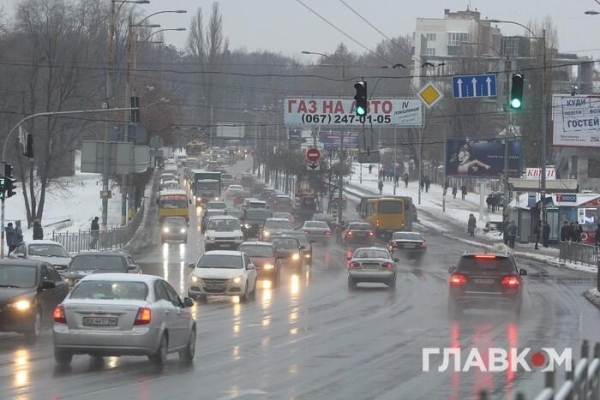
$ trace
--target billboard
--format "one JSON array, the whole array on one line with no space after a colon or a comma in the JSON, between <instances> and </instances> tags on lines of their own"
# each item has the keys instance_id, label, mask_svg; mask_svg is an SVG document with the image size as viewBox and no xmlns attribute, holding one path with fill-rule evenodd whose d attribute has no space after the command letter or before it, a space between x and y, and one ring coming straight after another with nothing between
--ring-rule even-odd
<instances>
[{"instance_id":1,"label":"billboard","mask_svg":"<svg viewBox=\"0 0 600 400\"><path fill-rule=\"evenodd\" d=\"M552 117L553 121L553 145L559 147L600 147L600 97L581 95L553 95Z\"/></svg>"},{"instance_id":2,"label":"billboard","mask_svg":"<svg viewBox=\"0 0 600 400\"><path fill-rule=\"evenodd\" d=\"M241 139L245 137L245 125L241 125L238 123L226 123L222 124L217 124L216 129L216 137L221 138Z\"/></svg>"},{"instance_id":3,"label":"billboard","mask_svg":"<svg viewBox=\"0 0 600 400\"><path fill-rule=\"evenodd\" d=\"M338 134L327 134L323 142L324 148L328 150L339 150L341 143L341 136ZM344 150L355 151L359 149L358 142L358 133L344 133Z\"/></svg>"},{"instance_id":4,"label":"billboard","mask_svg":"<svg viewBox=\"0 0 600 400\"><path fill-rule=\"evenodd\" d=\"M284 103L284 123L288 126L356 126L369 125L389 127L421 127L423 123L422 108L422 103L419 99L381 98L370 99L368 103L368 115L359 117L354 114L355 102L353 98L285 98Z\"/></svg>"},{"instance_id":5,"label":"billboard","mask_svg":"<svg viewBox=\"0 0 600 400\"><path fill-rule=\"evenodd\" d=\"M447 139L446 146L445 163L447 176L462 177L485 178L498 178L504 174L504 153L505 151L503 139L487 139L473 140L460 138ZM508 140L508 150L509 158L508 162L509 176L517 178L521 176L521 166L522 146L520 140Z\"/></svg>"}]
</instances>

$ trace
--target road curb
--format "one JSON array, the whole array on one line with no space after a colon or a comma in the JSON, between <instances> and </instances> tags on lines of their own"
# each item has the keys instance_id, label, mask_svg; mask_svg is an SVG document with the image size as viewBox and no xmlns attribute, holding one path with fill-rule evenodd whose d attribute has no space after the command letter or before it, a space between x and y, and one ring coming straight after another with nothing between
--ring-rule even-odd
<instances>
[{"instance_id":1,"label":"road curb","mask_svg":"<svg viewBox=\"0 0 600 400\"><path fill-rule=\"evenodd\" d=\"M583 296L591 303L600 310L600 293L597 289L593 288L592 289L588 289L583 292Z\"/></svg>"},{"instance_id":2,"label":"road curb","mask_svg":"<svg viewBox=\"0 0 600 400\"><path fill-rule=\"evenodd\" d=\"M149 229L157 223L156 218L152 218L152 216L156 216L156 200L158 192L159 178L158 170L154 170L151 182L147 187L146 192L150 189L150 193L146 193L145 200L147 200L144 209L144 215L139 227L131 240L123 247L125 251L132 253L139 253L156 245L154 238L152 236L152 229Z\"/></svg>"}]
</instances>

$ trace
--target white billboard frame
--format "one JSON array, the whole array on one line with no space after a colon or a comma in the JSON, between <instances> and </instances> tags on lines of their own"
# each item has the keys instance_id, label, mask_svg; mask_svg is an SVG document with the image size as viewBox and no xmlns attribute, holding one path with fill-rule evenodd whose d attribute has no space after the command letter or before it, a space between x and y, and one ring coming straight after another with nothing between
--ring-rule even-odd
<instances>
[{"instance_id":1,"label":"white billboard frame","mask_svg":"<svg viewBox=\"0 0 600 400\"><path fill-rule=\"evenodd\" d=\"M553 122L552 143L553 147L596 148L600 147L600 96L594 95L584 95L554 94L552 104L552 118Z\"/></svg>"}]
</instances>

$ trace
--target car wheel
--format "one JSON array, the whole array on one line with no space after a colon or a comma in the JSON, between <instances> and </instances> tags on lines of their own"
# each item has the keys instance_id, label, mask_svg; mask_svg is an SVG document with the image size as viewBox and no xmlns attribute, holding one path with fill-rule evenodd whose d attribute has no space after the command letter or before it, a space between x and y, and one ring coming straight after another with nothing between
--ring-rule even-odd
<instances>
[{"instance_id":1,"label":"car wheel","mask_svg":"<svg viewBox=\"0 0 600 400\"><path fill-rule=\"evenodd\" d=\"M397 290L396 289L396 275L394 275L394 277L389 280L388 285L389 289L393 291Z\"/></svg>"},{"instance_id":2,"label":"car wheel","mask_svg":"<svg viewBox=\"0 0 600 400\"><path fill-rule=\"evenodd\" d=\"M247 292L244 292L244 294L240 296L239 297L239 302L242 303L246 303L248 299L248 295Z\"/></svg>"},{"instance_id":3,"label":"car wheel","mask_svg":"<svg viewBox=\"0 0 600 400\"><path fill-rule=\"evenodd\" d=\"M64 350L56 349L55 347L54 352L55 362L60 366L69 366L72 360L73 356L73 354L68 351Z\"/></svg>"},{"instance_id":4,"label":"car wheel","mask_svg":"<svg viewBox=\"0 0 600 400\"><path fill-rule=\"evenodd\" d=\"M40 310L38 309L31 324L31 326L29 330L25 332L25 338L26 342L30 344L34 344L38 339L41 334L42 319L42 315Z\"/></svg>"},{"instance_id":5,"label":"car wheel","mask_svg":"<svg viewBox=\"0 0 600 400\"><path fill-rule=\"evenodd\" d=\"M148 357L151 362L157 366L161 366L165 364L167 359L168 351L168 339L166 334L162 334L158 347L155 353Z\"/></svg>"},{"instance_id":6,"label":"car wheel","mask_svg":"<svg viewBox=\"0 0 600 400\"><path fill-rule=\"evenodd\" d=\"M179 357L182 362L191 363L193 360L195 355L196 341L196 330L195 325L191 331L188 340L187 344L185 348L179 351Z\"/></svg>"},{"instance_id":7,"label":"car wheel","mask_svg":"<svg viewBox=\"0 0 600 400\"><path fill-rule=\"evenodd\" d=\"M353 279L349 277L348 280L348 288L349 290L353 290L356 289L357 282Z\"/></svg>"},{"instance_id":8,"label":"car wheel","mask_svg":"<svg viewBox=\"0 0 600 400\"><path fill-rule=\"evenodd\" d=\"M271 284L272 288L275 288L279 286L280 278L280 273L279 271L272 277L271 278Z\"/></svg>"}]
</instances>

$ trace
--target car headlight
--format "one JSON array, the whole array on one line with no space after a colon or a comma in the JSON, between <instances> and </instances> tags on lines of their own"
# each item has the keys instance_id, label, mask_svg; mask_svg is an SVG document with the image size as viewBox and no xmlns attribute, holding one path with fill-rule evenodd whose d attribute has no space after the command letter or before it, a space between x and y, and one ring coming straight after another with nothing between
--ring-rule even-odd
<instances>
[{"instance_id":1,"label":"car headlight","mask_svg":"<svg viewBox=\"0 0 600 400\"><path fill-rule=\"evenodd\" d=\"M310 258L311 256L308 252L306 255L305 253L305 258Z\"/></svg>"},{"instance_id":2,"label":"car headlight","mask_svg":"<svg viewBox=\"0 0 600 400\"><path fill-rule=\"evenodd\" d=\"M300 257L299 253L294 253L292 256L292 260L296 260L295 261L300 259Z\"/></svg>"},{"instance_id":3,"label":"car headlight","mask_svg":"<svg viewBox=\"0 0 600 400\"><path fill-rule=\"evenodd\" d=\"M207 236L206 239L206 241L212 241L215 239L213 237Z\"/></svg>"},{"instance_id":4,"label":"car headlight","mask_svg":"<svg viewBox=\"0 0 600 400\"><path fill-rule=\"evenodd\" d=\"M271 270L275 267L271 264L265 264L263 268L266 270Z\"/></svg>"},{"instance_id":5,"label":"car headlight","mask_svg":"<svg viewBox=\"0 0 600 400\"><path fill-rule=\"evenodd\" d=\"M185 227L184 229L183 227L180 231L181 233L185 233L186 231Z\"/></svg>"},{"instance_id":6,"label":"car headlight","mask_svg":"<svg viewBox=\"0 0 600 400\"><path fill-rule=\"evenodd\" d=\"M192 282L193 282L197 283L201 281L202 280L198 277L194 275L192 275L191 278Z\"/></svg>"},{"instance_id":7,"label":"car headlight","mask_svg":"<svg viewBox=\"0 0 600 400\"><path fill-rule=\"evenodd\" d=\"M239 283L242 282L242 278L243 277L239 276L234 278L231 280L235 283Z\"/></svg>"},{"instance_id":8,"label":"car headlight","mask_svg":"<svg viewBox=\"0 0 600 400\"><path fill-rule=\"evenodd\" d=\"M8 304L8 307L11 308L21 311L23 311L27 310L31 308L31 302L28 300L21 300L16 302Z\"/></svg>"},{"instance_id":9,"label":"car headlight","mask_svg":"<svg viewBox=\"0 0 600 400\"><path fill-rule=\"evenodd\" d=\"M217 201L220 199L217 197L216 196L214 200Z\"/></svg>"},{"instance_id":10,"label":"car headlight","mask_svg":"<svg viewBox=\"0 0 600 400\"><path fill-rule=\"evenodd\" d=\"M271 233L267 231L263 232L263 233L265 237L269 237Z\"/></svg>"},{"instance_id":11,"label":"car headlight","mask_svg":"<svg viewBox=\"0 0 600 400\"><path fill-rule=\"evenodd\" d=\"M170 231L171 230L167 227L166 226L163 230L164 233L169 233Z\"/></svg>"},{"instance_id":12,"label":"car headlight","mask_svg":"<svg viewBox=\"0 0 600 400\"><path fill-rule=\"evenodd\" d=\"M244 226L247 230L248 229L251 227L249 224L245 224Z\"/></svg>"}]
</instances>

